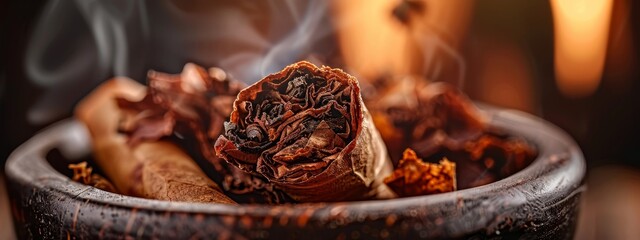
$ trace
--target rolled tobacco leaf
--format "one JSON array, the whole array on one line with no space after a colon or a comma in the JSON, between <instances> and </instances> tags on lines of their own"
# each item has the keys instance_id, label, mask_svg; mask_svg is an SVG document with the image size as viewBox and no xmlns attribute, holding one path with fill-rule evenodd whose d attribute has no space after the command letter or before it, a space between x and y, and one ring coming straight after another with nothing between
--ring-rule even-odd
<instances>
[{"instance_id":1,"label":"rolled tobacco leaf","mask_svg":"<svg viewBox=\"0 0 640 240\"><path fill-rule=\"evenodd\" d=\"M496 129L491 128L487 123L487 118L475 107L471 101L454 87L445 83L429 83L424 79L409 77L392 84L381 84L386 87L376 88L375 95L368 97L367 103L371 108L373 118L394 160L399 158L403 149L408 148L415 150L417 156L429 162L436 162L445 157L457 163L458 179L458 188L465 188L477 186L492 182L509 175L525 167L535 156L535 149L523 139L502 134Z\"/></svg>"},{"instance_id":2,"label":"rolled tobacco leaf","mask_svg":"<svg viewBox=\"0 0 640 240\"><path fill-rule=\"evenodd\" d=\"M396 193L401 197L415 196L456 191L456 176L455 169L456 165L445 158L438 164L430 163L425 163L422 159L418 158L415 152L410 149L406 149L403 154L403 158L400 160L399 164L391 176L385 178L384 182Z\"/></svg>"},{"instance_id":3,"label":"rolled tobacco leaf","mask_svg":"<svg viewBox=\"0 0 640 240\"><path fill-rule=\"evenodd\" d=\"M354 200L378 197L388 197L392 194L382 182L382 178L391 172L391 165L383 143L360 96L360 89L356 79L341 70L324 67L319 68L308 62L298 62L287 67L282 71L268 76L241 91L234 103L229 122L225 123L225 134L219 137L215 144L215 150L219 157L248 173L263 177L273 183L296 201L307 202Z\"/></svg>"},{"instance_id":4,"label":"rolled tobacco leaf","mask_svg":"<svg viewBox=\"0 0 640 240\"><path fill-rule=\"evenodd\" d=\"M199 147L199 152L194 155L201 155L210 162L216 173L213 177L216 182L220 183L225 192L233 199L240 202L259 203L282 203L291 201L285 194L259 176L251 175L220 159L215 154L213 148L214 141L223 133L224 123L228 118L232 110L232 104L237 95L244 86L241 82L231 79L222 69L214 68L207 70L193 63L187 63L180 74L169 74L153 71L148 72L148 79L149 87L145 97L139 101L133 101L123 98L118 98L118 104L120 108L138 113L120 126L120 131L128 134L132 143L142 140L152 141L175 134L181 136L187 145L193 143L188 138L193 138Z\"/></svg>"},{"instance_id":5,"label":"rolled tobacco leaf","mask_svg":"<svg viewBox=\"0 0 640 240\"><path fill-rule=\"evenodd\" d=\"M84 161L76 164L69 164L68 167L69 169L73 170L72 180L83 184L95 187L102 190L110 192L117 193L117 192L113 184L99 174L93 173L93 168L88 166L88 162Z\"/></svg>"},{"instance_id":6,"label":"rolled tobacco leaf","mask_svg":"<svg viewBox=\"0 0 640 240\"><path fill-rule=\"evenodd\" d=\"M208 178L191 158L172 142L163 140L147 141L141 140L131 145L128 136L118 132L119 125L123 122L131 122L127 118L138 116L139 112L119 109L115 98L124 98L130 101L141 101L145 96L146 88L132 80L124 78L115 78L101 85L88 96L77 106L75 114L77 118L87 126L91 137L93 151L96 163L113 182L118 192L128 195L161 200L234 204L236 203L224 195L218 185Z\"/></svg>"}]
</instances>

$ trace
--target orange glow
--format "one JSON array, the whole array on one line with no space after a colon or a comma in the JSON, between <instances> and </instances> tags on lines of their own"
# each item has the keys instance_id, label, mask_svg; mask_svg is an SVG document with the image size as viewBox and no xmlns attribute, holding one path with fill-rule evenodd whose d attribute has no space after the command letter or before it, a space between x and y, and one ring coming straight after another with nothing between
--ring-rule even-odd
<instances>
[{"instance_id":1,"label":"orange glow","mask_svg":"<svg viewBox=\"0 0 640 240\"><path fill-rule=\"evenodd\" d=\"M373 78L390 73L408 74L410 66L405 63L416 58L405 50L409 42L407 29L392 18L391 11L398 1L362 0L351 0L345 1L339 0L333 2L338 29L341 48L347 65L361 76L367 78Z\"/></svg>"},{"instance_id":2,"label":"orange glow","mask_svg":"<svg viewBox=\"0 0 640 240\"><path fill-rule=\"evenodd\" d=\"M534 81L531 67L523 50L515 43L511 41L487 37L477 37L478 53L469 56L468 60L471 67L470 77L473 79L468 83L470 95L481 101L499 106L516 109L532 113L535 113L537 108L534 90Z\"/></svg>"},{"instance_id":3,"label":"orange glow","mask_svg":"<svg viewBox=\"0 0 640 240\"><path fill-rule=\"evenodd\" d=\"M450 44L455 48L462 38L466 30L474 0L459 1L419 0L427 7L424 13L411 15L412 23L406 26L392 16L393 9L402 1L384 0L333 0L332 9L338 29L338 39L345 62L351 71L366 79L376 78L387 74L397 76L424 73L423 54L422 49L434 46L424 46L420 36L436 32Z\"/></svg>"},{"instance_id":4,"label":"orange glow","mask_svg":"<svg viewBox=\"0 0 640 240\"><path fill-rule=\"evenodd\" d=\"M551 4L554 21L555 47L555 73L557 84L561 92L569 97L584 97L590 95L598 88L603 71L606 54L609 29L613 0L551 0Z\"/></svg>"}]
</instances>

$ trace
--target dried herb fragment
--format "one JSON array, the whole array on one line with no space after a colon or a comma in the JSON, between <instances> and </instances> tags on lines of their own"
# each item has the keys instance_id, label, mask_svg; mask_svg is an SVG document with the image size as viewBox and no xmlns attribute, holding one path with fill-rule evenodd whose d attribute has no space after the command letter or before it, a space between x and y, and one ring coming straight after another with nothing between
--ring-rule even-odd
<instances>
[{"instance_id":1,"label":"dried herb fragment","mask_svg":"<svg viewBox=\"0 0 640 240\"><path fill-rule=\"evenodd\" d=\"M76 164L69 164L68 167L69 169L73 170L73 175L72 180L83 184L95 187L102 190L110 192L117 193L117 192L113 184L103 177L101 175L93 173L93 168L88 166L87 162L84 161Z\"/></svg>"},{"instance_id":2,"label":"dried herb fragment","mask_svg":"<svg viewBox=\"0 0 640 240\"><path fill-rule=\"evenodd\" d=\"M360 97L360 89L356 79L338 69L326 67L319 68L309 62L298 62L287 67L280 72L268 76L241 91L234 103L234 110L231 114L230 121L225 124L225 133L216 141L215 148L217 154L228 162L248 173L264 177L281 189L295 200L303 202L332 201L365 199L383 195L384 189L381 178L391 167L383 144Z\"/></svg>"},{"instance_id":3,"label":"dried herb fragment","mask_svg":"<svg viewBox=\"0 0 640 240\"><path fill-rule=\"evenodd\" d=\"M445 158L441 160L439 164L428 163L417 157L416 153L410 149L406 149L403 154L403 157L400 161L398 166L390 176L384 179L384 182L396 193L401 197L425 195L448 192L456 190L456 164L450 161Z\"/></svg>"}]
</instances>

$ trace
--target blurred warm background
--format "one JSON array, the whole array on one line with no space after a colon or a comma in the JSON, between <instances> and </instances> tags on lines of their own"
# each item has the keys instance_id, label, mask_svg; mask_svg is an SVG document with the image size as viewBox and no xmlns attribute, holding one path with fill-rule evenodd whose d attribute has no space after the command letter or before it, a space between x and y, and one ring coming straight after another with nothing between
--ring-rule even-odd
<instances>
[{"instance_id":1,"label":"blurred warm background","mask_svg":"<svg viewBox=\"0 0 640 240\"><path fill-rule=\"evenodd\" d=\"M475 100L528 112L556 124L575 138L584 152L588 165L588 189L577 239L631 239L640 235L640 178L640 64L640 2L628 0L557 0L535 1L483 0L417 0L283 1L254 1L247 3L218 3L211 1L99 1L83 0L73 1L16 0L0 2L1 29L0 92L0 164L19 145L40 129L58 120L69 117L73 105L101 81L115 75L126 75L141 81L147 68L176 73L187 60L207 66L221 66L245 81L251 82L300 58L341 66L364 80L391 75L420 75L436 81L448 81L458 85ZM3 175L0 179L0 239L11 238L6 194Z\"/></svg>"}]
</instances>

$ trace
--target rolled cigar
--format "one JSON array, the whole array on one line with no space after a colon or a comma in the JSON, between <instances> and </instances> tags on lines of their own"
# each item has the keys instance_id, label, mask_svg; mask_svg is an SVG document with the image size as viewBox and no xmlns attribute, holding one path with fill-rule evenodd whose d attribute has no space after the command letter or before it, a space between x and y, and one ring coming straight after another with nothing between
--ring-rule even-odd
<instances>
[{"instance_id":1,"label":"rolled cigar","mask_svg":"<svg viewBox=\"0 0 640 240\"><path fill-rule=\"evenodd\" d=\"M341 70L328 67L319 68L308 62L298 62L287 67L280 72L268 76L241 91L234 103L229 122L225 123L225 134L216 140L215 148L217 155L242 170L266 178L295 200L300 202L339 201L390 197L391 193L381 180L391 172L391 165L384 145L361 98L359 85L356 79Z\"/></svg>"},{"instance_id":2,"label":"rolled cigar","mask_svg":"<svg viewBox=\"0 0 640 240\"><path fill-rule=\"evenodd\" d=\"M138 101L145 97L146 91L145 87L130 79L124 78L115 78L101 85L82 101L75 110L76 117L87 126L91 136L93 151L96 163L113 183L119 192L128 195L153 199L175 201L200 202L236 204L223 193L219 186L207 177L193 160L183 151L173 143L164 140L150 141L140 141L134 144L129 144L127 136L118 132L119 123L130 114L137 115L137 113L129 113L122 110L117 105L116 98L123 98L133 101Z\"/></svg>"}]
</instances>

